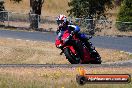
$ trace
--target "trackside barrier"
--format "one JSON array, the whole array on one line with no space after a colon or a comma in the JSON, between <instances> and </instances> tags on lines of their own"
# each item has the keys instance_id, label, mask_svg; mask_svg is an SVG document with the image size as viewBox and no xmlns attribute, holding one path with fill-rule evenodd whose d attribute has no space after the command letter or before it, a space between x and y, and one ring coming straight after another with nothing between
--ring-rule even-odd
<instances>
[{"instance_id":1,"label":"trackside barrier","mask_svg":"<svg viewBox=\"0 0 132 88\"><path fill-rule=\"evenodd\" d=\"M20 13L12 12L4 11L0 11L0 25L2 25L6 27L8 26L9 27L21 28L25 28L29 29L31 26L32 25L36 26L34 25L38 24L38 28L43 29L52 30L56 30L57 26L56 21L57 17L45 16L41 16L43 15L36 17L36 14L30 14ZM121 30L132 30L132 22L127 22L115 21L104 19L97 20L95 19L91 19L77 18L73 18L69 17L68 20L74 24L78 25L83 29L85 30L83 31L90 31L92 30L93 32L97 31L101 31L103 29L110 29L114 27L118 27ZM34 19L36 23L32 23L32 22Z\"/></svg>"}]
</instances>

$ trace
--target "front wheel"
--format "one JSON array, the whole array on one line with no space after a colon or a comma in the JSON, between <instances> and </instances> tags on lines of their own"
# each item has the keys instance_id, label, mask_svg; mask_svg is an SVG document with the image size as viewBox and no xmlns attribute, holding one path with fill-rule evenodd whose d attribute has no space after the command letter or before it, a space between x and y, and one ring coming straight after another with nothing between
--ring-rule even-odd
<instances>
[{"instance_id":1,"label":"front wheel","mask_svg":"<svg viewBox=\"0 0 132 88\"><path fill-rule=\"evenodd\" d=\"M66 57L71 64L79 64L80 62L80 57L75 56L71 51L69 48L65 48L64 51L64 53Z\"/></svg>"}]
</instances>

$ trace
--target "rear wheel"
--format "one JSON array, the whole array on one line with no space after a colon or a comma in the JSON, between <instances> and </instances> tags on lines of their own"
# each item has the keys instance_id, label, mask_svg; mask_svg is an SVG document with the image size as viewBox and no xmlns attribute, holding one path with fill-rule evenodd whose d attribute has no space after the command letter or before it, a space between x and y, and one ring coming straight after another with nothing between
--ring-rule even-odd
<instances>
[{"instance_id":1,"label":"rear wheel","mask_svg":"<svg viewBox=\"0 0 132 88\"><path fill-rule=\"evenodd\" d=\"M69 48L65 48L64 51L64 53L66 57L71 64L79 64L80 60L80 57L74 55Z\"/></svg>"},{"instance_id":2,"label":"rear wheel","mask_svg":"<svg viewBox=\"0 0 132 88\"><path fill-rule=\"evenodd\" d=\"M101 58L99 54L96 50L94 50L90 52L91 54L91 58L94 58L96 60L92 61L91 60L91 64L101 64L102 60L101 62Z\"/></svg>"}]
</instances>

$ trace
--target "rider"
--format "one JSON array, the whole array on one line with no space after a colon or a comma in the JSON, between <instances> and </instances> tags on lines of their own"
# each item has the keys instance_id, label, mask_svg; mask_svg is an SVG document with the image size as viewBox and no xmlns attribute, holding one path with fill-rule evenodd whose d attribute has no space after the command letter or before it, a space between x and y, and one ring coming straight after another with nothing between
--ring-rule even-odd
<instances>
[{"instance_id":1,"label":"rider","mask_svg":"<svg viewBox=\"0 0 132 88\"><path fill-rule=\"evenodd\" d=\"M91 36L90 35L88 39L85 35L86 34L83 34L79 33L80 29L79 26L73 25L73 23L72 22L68 22L67 19L68 18L64 15L63 14L59 15L56 21L57 21L58 26L57 31L58 38L60 41L63 34L65 31L66 29L67 31L67 29L72 31L72 33L76 33L77 34L79 39L84 42L87 47L91 46L90 45L88 41L88 40Z\"/></svg>"},{"instance_id":2,"label":"rider","mask_svg":"<svg viewBox=\"0 0 132 88\"><path fill-rule=\"evenodd\" d=\"M66 30L69 30L71 34L77 34L80 40L82 40L86 42L87 39L85 35L77 32L81 31L80 30L80 27L76 25L71 24L68 20L67 22L67 17L66 16L61 14L62 15L59 15L56 21L57 21L58 26L57 31L58 38L61 42L63 40L61 39L63 34ZM72 41L72 43L74 46L74 47L80 55L81 58L84 58L82 57L83 55L82 49L83 49L79 42L77 41Z\"/></svg>"},{"instance_id":3,"label":"rider","mask_svg":"<svg viewBox=\"0 0 132 88\"><path fill-rule=\"evenodd\" d=\"M70 31L79 32L80 30L81 29L77 26L73 25L71 25L71 23L67 21L67 17L64 15L59 15L56 21L57 21L58 27L57 29L58 39L61 40L61 38L64 32L68 29Z\"/></svg>"}]
</instances>

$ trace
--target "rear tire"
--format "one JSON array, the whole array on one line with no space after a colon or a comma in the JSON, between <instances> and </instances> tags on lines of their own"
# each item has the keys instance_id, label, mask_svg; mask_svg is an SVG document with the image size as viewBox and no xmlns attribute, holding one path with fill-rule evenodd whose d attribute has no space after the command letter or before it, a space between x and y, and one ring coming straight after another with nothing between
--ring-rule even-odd
<instances>
[{"instance_id":1,"label":"rear tire","mask_svg":"<svg viewBox=\"0 0 132 88\"><path fill-rule=\"evenodd\" d=\"M101 62L101 58L99 54L96 50L92 50L94 51L90 52L91 54L91 58L94 58L96 60L89 62L92 64L101 64L102 60Z\"/></svg>"},{"instance_id":2,"label":"rear tire","mask_svg":"<svg viewBox=\"0 0 132 88\"><path fill-rule=\"evenodd\" d=\"M64 53L66 57L71 64L79 64L80 62L80 58L75 56L70 50L69 48L65 48L64 51Z\"/></svg>"}]
</instances>

